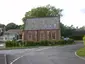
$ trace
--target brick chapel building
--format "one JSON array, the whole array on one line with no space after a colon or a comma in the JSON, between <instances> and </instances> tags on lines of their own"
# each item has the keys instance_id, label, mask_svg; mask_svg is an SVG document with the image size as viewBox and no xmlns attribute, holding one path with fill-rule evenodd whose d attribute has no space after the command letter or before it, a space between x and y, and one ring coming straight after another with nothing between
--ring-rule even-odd
<instances>
[{"instance_id":1,"label":"brick chapel building","mask_svg":"<svg viewBox=\"0 0 85 64\"><path fill-rule=\"evenodd\" d=\"M60 17L41 17L37 18L28 18L25 22L24 20L25 27L23 33L23 40L30 41L34 41L47 40L60 40L61 36L60 31Z\"/></svg>"}]
</instances>

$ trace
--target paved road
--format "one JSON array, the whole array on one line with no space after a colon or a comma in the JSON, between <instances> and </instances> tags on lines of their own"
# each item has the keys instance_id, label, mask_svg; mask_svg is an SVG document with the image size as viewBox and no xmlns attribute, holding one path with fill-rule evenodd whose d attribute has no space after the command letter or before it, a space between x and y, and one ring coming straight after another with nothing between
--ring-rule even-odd
<instances>
[{"instance_id":1,"label":"paved road","mask_svg":"<svg viewBox=\"0 0 85 64\"><path fill-rule=\"evenodd\" d=\"M45 50L32 52L25 54L27 55L21 58L12 64L85 64L85 60L83 60L75 56L75 51L81 47L83 47L83 45L79 43L80 44L72 45L64 46L60 46L49 48Z\"/></svg>"},{"instance_id":2,"label":"paved road","mask_svg":"<svg viewBox=\"0 0 85 64\"><path fill-rule=\"evenodd\" d=\"M0 54L0 64L6 64L6 56L4 54Z\"/></svg>"},{"instance_id":3,"label":"paved road","mask_svg":"<svg viewBox=\"0 0 85 64\"><path fill-rule=\"evenodd\" d=\"M7 54L8 54L10 55L6 58L8 58L7 62L8 60L8 64L10 64L10 62L11 62L16 58L21 57L19 56L24 56L22 57L13 63L14 64L85 64L85 60L83 60L75 56L75 51L80 48L84 46L83 45L79 43L77 44L73 45L61 46L49 47L45 47L30 49L26 49L12 50L8 50L0 51L0 53Z\"/></svg>"}]
</instances>

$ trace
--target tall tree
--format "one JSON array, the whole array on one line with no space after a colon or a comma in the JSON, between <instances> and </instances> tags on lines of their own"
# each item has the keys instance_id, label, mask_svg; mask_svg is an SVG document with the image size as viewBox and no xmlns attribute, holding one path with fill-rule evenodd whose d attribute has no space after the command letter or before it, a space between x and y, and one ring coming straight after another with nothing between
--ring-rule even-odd
<instances>
[{"instance_id":1,"label":"tall tree","mask_svg":"<svg viewBox=\"0 0 85 64\"><path fill-rule=\"evenodd\" d=\"M14 23L10 23L6 25L6 30L13 29L20 29L20 26L19 26Z\"/></svg>"},{"instance_id":2,"label":"tall tree","mask_svg":"<svg viewBox=\"0 0 85 64\"><path fill-rule=\"evenodd\" d=\"M63 25L65 24L60 23L61 32L61 36L68 37L70 37L75 30L76 29L73 25L69 26Z\"/></svg>"},{"instance_id":3,"label":"tall tree","mask_svg":"<svg viewBox=\"0 0 85 64\"><path fill-rule=\"evenodd\" d=\"M85 26L83 26L78 29L82 30L85 30Z\"/></svg>"},{"instance_id":4,"label":"tall tree","mask_svg":"<svg viewBox=\"0 0 85 64\"><path fill-rule=\"evenodd\" d=\"M56 9L54 6L46 5L48 6L44 6L31 9L31 11L26 12L25 17L23 19L24 22L27 18L32 17L43 17L52 16L56 16L61 15L62 9L58 9L60 8Z\"/></svg>"}]
</instances>

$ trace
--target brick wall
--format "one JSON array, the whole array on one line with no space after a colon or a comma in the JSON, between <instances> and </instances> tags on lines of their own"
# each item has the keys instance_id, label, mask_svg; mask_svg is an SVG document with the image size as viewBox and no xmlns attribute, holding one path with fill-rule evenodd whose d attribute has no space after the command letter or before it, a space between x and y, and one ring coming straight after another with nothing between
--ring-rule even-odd
<instances>
[{"instance_id":1,"label":"brick wall","mask_svg":"<svg viewBox=\"0 0 85 64\"><path fill-rule=\"evenodd\" d=\"M58 29L53 29L51 30L25 30L23 36L23 40L32 41L47 40L54 40L52 39L59 40L60 38L60 30Z\"/></svg>"}]
</instances>

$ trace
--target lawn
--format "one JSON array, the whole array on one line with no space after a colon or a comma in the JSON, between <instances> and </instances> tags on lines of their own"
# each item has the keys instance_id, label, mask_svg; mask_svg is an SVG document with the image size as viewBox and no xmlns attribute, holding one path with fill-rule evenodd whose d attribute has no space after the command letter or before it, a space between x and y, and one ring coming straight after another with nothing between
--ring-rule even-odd
<instances>
[{"instance_id":1,"label":"lawn","mask_svg":"<svg viewBox=\"0 0 85 64\"><path fill-rule=\"evenodd\" d=\"M83 48L82 48L78 50L77 51L77 55L84 57L85 57L85 47Z\"/></svg>"}]
</instances>

